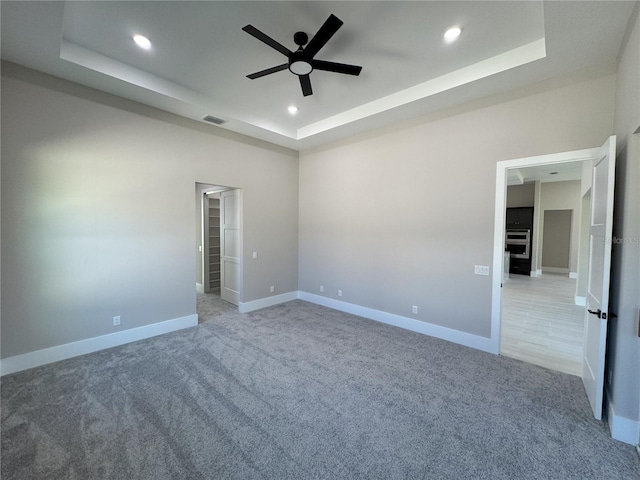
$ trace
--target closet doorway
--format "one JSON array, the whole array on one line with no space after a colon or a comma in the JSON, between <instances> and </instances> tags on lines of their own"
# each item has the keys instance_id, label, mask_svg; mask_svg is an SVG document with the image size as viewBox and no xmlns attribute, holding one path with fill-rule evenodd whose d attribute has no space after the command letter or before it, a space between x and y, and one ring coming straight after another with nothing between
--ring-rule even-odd
<instances>
[{"instance_id":1,"label":"closet doorway","mask_svg":"<svg viewBox=\"0 0 640 480\"><path fill-rule=\"evenodd\" d=\"M241 272L242 240L241 217L241 190L232 187L200 183L196 183L196 289L198 293L207 294L212 298L217 297L238 307L241 297L242 276Z\"/></svg>"}]
</instances>

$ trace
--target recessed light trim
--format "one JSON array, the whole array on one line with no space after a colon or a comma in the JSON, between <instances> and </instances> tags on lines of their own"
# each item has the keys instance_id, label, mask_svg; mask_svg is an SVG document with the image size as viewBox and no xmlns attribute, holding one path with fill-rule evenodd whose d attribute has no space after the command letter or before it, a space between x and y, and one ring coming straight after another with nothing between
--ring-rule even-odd
<instances>
[{"instance_id":1,"label":"recessed light trim","mask_svg":"<svg viewBox=\"0 0 640 480\"><path fill-rule=\"evenodd\" d=\"M444 34L444 38L446 42L452 42L456 40L461 34L462 30L461 27L457 26L452 26L446 30Z\"/></svg>"},{"instance_id":2,"label":"recessed light trim","mask_svg":"<svg viewBox=\"0 0 640 480\"><path fill-rule=\"evenodd\" d=\"M145 50L149 50L151 47L151 42L146 36L139 34L137 34L133 36L133 38L134 42L141 48Z\"/></svg>"},{"instance_id":3,"label":"recessed light trim","mask_svg":"<svg viewBox=\"0 0 640 480\"><path fill-rule=\"evenodd\" d=\"M292 105L288 107L288 111L291 115L295 115L298 111L300 109L294 105Z\"/></svg>"}]
</instances>

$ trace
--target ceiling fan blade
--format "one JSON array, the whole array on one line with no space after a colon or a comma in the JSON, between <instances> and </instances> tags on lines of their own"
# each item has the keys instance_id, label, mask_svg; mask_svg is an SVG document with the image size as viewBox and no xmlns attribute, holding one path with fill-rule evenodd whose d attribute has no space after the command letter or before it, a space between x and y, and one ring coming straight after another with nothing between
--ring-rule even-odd
<instances>
[{"instance_id":1,"label":"ceiling fan blade","mask_svg":"<svg viewBox=\"0 0 640 480\"><path fill-rule=\"evenodd\" d=\"M310 76L308 74L306 75L299 76L300 82L302 88L303 96L308 96L313 94L313 93L310 80Z\"/></svg>"},{"instance_id":2,"label":"ceiling fan blade","mask_svg":"<svg viewBox=\"0 0 640 480\"><path fill-rule=\"evenodd\" d=\"M315 35L309 42L304 49L305 58L312 59L337 31L344 23L334 15L331 14Z\"/></svg>"},{"instance_id":3,"label":"ceiling fan blade","mask_svg":"<svg viewBox=\"0 0 640 480\"><path fill-rule=\"evenodd\" d=\"M338 63L319 60L312 60L311 63L314 69L338 73L358 76L363 68L360 66Z\"/></svg>"},{"instance_id":4,"label":"ceiling fan blade","mask_svg":"<svg viewBox=\"0 0 640 480\"><path fill-rule=\"evenodd\" d=\"M248 33L264 43L288 57L293 53L281 44L251 25L247 25L241 29Z\"/></svg>"},{"instance_id":5,"label":"ceiling fan blade","mask_svg":"<svg viewBox=\"0 0 640 480\"><path fill-rule=\"evenodd\" d=\"M288 68L288 63L287 63L267 69L248 75L247 74L247 78L251 79L255 79L261 77L274 73L284 70Z\"/></svg>"}]
</instances>

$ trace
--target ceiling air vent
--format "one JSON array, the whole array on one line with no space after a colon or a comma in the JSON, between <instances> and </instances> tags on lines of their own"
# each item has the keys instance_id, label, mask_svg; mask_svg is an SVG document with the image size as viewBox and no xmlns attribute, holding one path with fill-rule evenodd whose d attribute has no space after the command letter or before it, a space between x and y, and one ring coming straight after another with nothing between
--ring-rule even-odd
<instances>
[{"instance_id":1,"label":"ceiling air vent","mask_svg":"<svg viewBox=\"0 0 640 480\"><path fill-rule=\"evenodd\" d=\"M203 116L203 120L213 124L220 125L226 122L225 121L225 120L209 115L208 115L204 117Z\"/></svg>"}]
</instances>

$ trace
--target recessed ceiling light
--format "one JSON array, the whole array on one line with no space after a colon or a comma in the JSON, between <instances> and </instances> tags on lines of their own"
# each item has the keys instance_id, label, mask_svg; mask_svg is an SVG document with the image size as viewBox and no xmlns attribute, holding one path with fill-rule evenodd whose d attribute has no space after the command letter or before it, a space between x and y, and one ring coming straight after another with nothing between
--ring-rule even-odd
<instances>
[{"instance_id":1,"label":"recessed ceiling light","mask_svg":"<svg viewBox=\"0 0 640 480\"><path fill-rule=\"evenodd\" d=\"M460 27L458 26L452 26L444 33L444 37L445 41L450 42L451 42L457 39L460 35L462 31Z\"/></svg>"},{"instance_id":2,"label":"recessed ceiling light","mask_svg":"<svg viewBox=\"0 0 640 480\"><path fill-rule=\"evenodd\" d=\"M142 35L138 34L137 34L133 36L133 38L134 42L141 48L147 50L151 49L151 41L146 37Z\"/></svg>"},{"instance_id":3,"label":"recessed ceiling light","mask_svg":"<svg viewBox=\"0 0 640 480\"><path fill-rule=\"evenodd\" d=\"M297 113L298 111L298 107L292 105L288 107L288 112L293 115Z\"/></svg>"}]
</instances>

